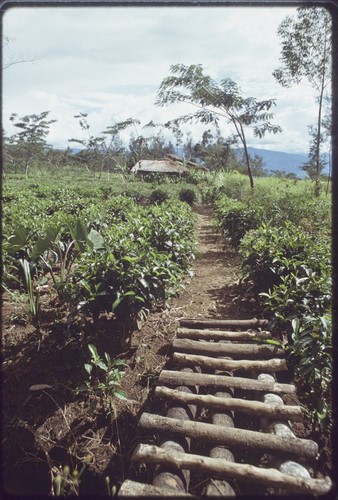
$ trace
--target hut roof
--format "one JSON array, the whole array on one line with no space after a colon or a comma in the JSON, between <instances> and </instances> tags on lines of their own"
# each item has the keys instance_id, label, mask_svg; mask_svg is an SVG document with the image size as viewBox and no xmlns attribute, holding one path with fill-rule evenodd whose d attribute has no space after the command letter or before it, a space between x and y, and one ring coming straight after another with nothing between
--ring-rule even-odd
<instances>
[{"instance_id":1,"label":"hut roof","mask_svg":"<svg viewBox=\"0 0 338 500\"><path fill-rule=\"evenodd\" d=\"M169 159L163 159L161 160L141 160L137 162L134 166L131 171L133 173L141 172L142 173L171 173L180 174L187 173L189 170L180 163L176 161Z\"/></svg>"}]
</instances>

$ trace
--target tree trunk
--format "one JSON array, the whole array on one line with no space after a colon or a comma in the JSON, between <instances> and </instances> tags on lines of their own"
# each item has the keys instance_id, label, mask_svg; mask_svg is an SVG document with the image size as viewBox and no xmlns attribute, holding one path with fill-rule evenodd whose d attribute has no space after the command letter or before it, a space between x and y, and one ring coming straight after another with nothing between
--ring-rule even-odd
<instances>
[{"instance_id":1,"label":"tree trunk","mask_svg":"<svg viewBox=\"0 0 338 500\"><path fill-rule=\"evenodd\" d=\"M139 462L162 463L183 468L189 468L192 470L212 474L217 474L234 479L265 485L271 487L277 487L292 492L318 496L329 492L332 487L332 483L329 477L322 479L306 479L290 476L280 472L275 469L265 469L246 464L233 463L223 460L200 456L199 455L175 453L166 453L159 448L153 445L141 444L135 450L131 460Z\"/></svg>"},{"instance_id":2,"label":"tree trunk","mask_svg":"<svg viewBox=\"0 0 338 500\"><path fill-rule=\"evenodd\" d=\"M181 366L196 366L218 370L227 370L234 371L238 370L253 371L266 371L270 372L287 370L286 360L283 358L276 358L265 360L234 360L217 358L199 355L180 353L173 353L173 361Z\"/></svg>"},{"instance_id":3,"label":"tree trunk","mask_svg":"<svg viewBox=\"0 0 338 500\"><path fill-rule=\"evenodd\" d=\"M198 373L186 373L168 370L162 370L157 381L160 383L172 386L179 385L195 386L196 385L207 387L230 388L259 391L266 391L280 393L295 393L295 386L290 384L284 384L267 381L255 380L248 378L236 377Z\"/></svg>"},{"instance_id":4,"label":"tree trunk","mask_svg":"<svg viewBox=\"0 0 338 500\"><path fill-rule=\"evenodd\" d=\"M318 454L318 446L314 441L306 439L278 436L255 431L240 429L233 429L229 428L225 429L221 426L206 423L194 422L188 422L147 413L143 413L138 424L142 429L152 430L151 431L191 437L206 442L233 447L244 448L250 450L257 450L267 453L283 454L287 453L298 458L315 459Z\"/></svg>"},{"instance_id":5,"label":"tree trunk","mask_svg":"<svg viewBox=\"0 0 338 500\"><path fill-rule=\"evenodd\" d=\"M284 405L280 406L254 401L235 398L225 399L210 395L200 395L183 393L174 389L170 389L166 387L157 386L154 393L155 397L171 400L176 400L183 401L187 404L193 404L203 408L232 411L236 411L258 417L262 417L274 419L300 421L304 420L303 409L299 406L294 406Z\"/></svg>"},{"instance_id":6,"label":"tree trunk","mask_svg":"<svg viewBox=\"0 0 338 500\"><path fill-rule=\"evenodd\" d=\"M234 340L232 341L245 340L271 339L271 333L267 331L254 332L252 331L221 331L204 329L178 328L177 333L177 338L201 339L214 340Z\"/></svg>"},{"instance_id":7,"label":"tree trunk","mask_svg":"<svg viewBox=\"0 0 338 500\"><path fill-rule=\"evenodd\" d=\"M321 83L320 89L320 93L318 105L317 133L316 142L316 180L317 184L315 193L318 197L320 193L320 188L319 186L321 169L320 154L321 132L322 110L324 93L325 85L325 79L326 67L324 61L323 63L323 67ZM326 37L325 37L323 61L326 59L327 46L326 45Z\"/></svg>"},{"instance_id":8,"label":"tree trunk","mask_svg":"<svg viewBox=\"0 0 338 500\"><path fill-rule=\"evenodd\" d=\"M196 328L234 328L238 329L245 328L251 328L266 327L268 324L268 320L264 319L252 319L242 320L220 319L211 319L213 318L197 320L199 319L182 318L180 321L180 326Z\"/></svg>"},{"instance_id":9,"label":"tree trunk","mask_svg":"<svg viewBox=\"0 0 338 500\"><path fill-rule=\"evenodd\" d=\"M219 342L212 343L205 341L200 341L185 339L175 339L172 344L174 351L183 352L191 354L198 354L216 356L246 357L255 358L271 358L272 356L281 358L284 357L284 350L279 347L271 345L242 344L232 343L217 343Z\"/></svg>"}]
</instances>

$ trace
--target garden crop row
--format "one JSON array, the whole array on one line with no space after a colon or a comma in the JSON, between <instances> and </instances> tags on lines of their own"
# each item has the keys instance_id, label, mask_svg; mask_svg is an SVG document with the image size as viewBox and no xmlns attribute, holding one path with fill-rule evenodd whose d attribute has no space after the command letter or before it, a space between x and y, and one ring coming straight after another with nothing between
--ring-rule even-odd
<instances>
[{"instance_id":1,"label":"garden crop row","mask_svg":"<svg viewBox=\"0 0 338 500\"><path fill-rule=\"evenodd\" d=\"M251 196L242 194L241 199L234 199L219 193L215 202L215 213L216 223L220 231L241 254L242 260L243 281L247 282L266 310L266 314L272 313L276 326L284 329L288 334L287 350L289 364L292 369L298 382L302 399L310 411L313 424L328 428L332 426L331 413L332 348L331 308L331 277L330 198L313 198L307 190L293 192L289 188L272 196L272 191L262 189L257 191Z\"/></svg>"},{"instance_id":2,"label":"garden crop row","mask_svg":"<svg viewBox=\"0 0 338 500\"><path fill-rule=\"evenodd\" d=\"M101 312L113 313L114 319L122 323L125 331L130 330L141 311L147 312L155 301L163 301L178 290L184 274L188 272L194 253L193 215L189 205L178 200L145 206L140 206L130 198L123 196L110 197L89 195L71 187L56 187L47 198L41 188L32 193L27 189L18 192L8 189L4 191L5 202L4 209L3 242L4 288L11 293L15 290L27 292L31 316L38 328L41 303L40 294L43 287L52 287L60 302L67 306L70 320L91 315L96 322Z\"/></svg>"}]
</instances>

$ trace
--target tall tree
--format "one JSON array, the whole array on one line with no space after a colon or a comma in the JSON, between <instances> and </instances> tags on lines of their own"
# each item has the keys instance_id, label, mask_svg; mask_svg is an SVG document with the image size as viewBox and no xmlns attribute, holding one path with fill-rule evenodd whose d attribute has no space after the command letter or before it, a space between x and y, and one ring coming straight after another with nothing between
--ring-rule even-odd
<instances>
[{"instance_id":1,"label":"tall tree","mask_svg":"<svg viewBox=\"0 0 338 500\"><path fill-rule=\"evenodd\" d=\"M123 144L119 137L119 133L139 121L130 118L107 127L100 136L93 135L90 130L91 127L87 119L88 114L80 112L79 114L74 116L74 117L79 119L79 124L83 132L86 133L86 137L79 139L73 138L68 140L70 142L74 142L83 146L83 150L78 154L78 158L85 163L86 166L90 165L94 171L94 176L96 171L99 171L99 178L101 178L105 166L108 170L112 163L119 166L119 160L124 150Z\"/></svg>"},{"instance_id":2,"label":"tall tree","mask_svg":"<svg viewBox=\"0 0 338 500\"><path fill-rule=\"evenodd\" d=\"M274 71L273 75L280 84L285 87L290 87L294 84L298 85L303 81L307 81L315 91L315 97L318 107L316 126L310 128L311 142L309 156L309 164L315 167L317 182L323 167L321 160L321 144L323 140L322 130L323 124L323 107L325 99L330 92L332 47L331 39L332 33L331 16L326 9L319 7L310 7L308 8L298 8L296 16L288 16L283 20L278 29L278 34L281 39L281 66Z\"/></svg>"},{"instance_id":3,"label":"tall tree","mask_svg":"<svg viewBox=\"0 0 338 500\"><path fill-rule=\"evenodd\" d=\"M162 106L179 102L186 102L200 108L197 112L182 116L170 122L178 124L182 122L197 121L207 124L212 123L217 123L221 117L234 126L236 135L243 145L251 188L255 187L253 179L247 147L245 128L251 126L255 137L263 137L266 132L278 133L282 128L269 122L274 117L270 110L275 104L275 100L273 99L259 101L253 97L243 98L239 86L232 80L228 78L223 79L219 84L203 73L202 65L190 65L179 64L169 67L172 75L162 80L157 96L156 104Z\"/></svg>"},{"instance_id":4,"label":"tall tree","mask_svg":"<svg viewBox=\"0 0 338 500\"><path fill-rule=\"evenodd\" d=\"M20 129L20 131L10 137L8 141L10 145L14 147L19 155L20 161L23 165L26 177L28 174L28 170L31 162L41 160L45 155L46 151L48 148L46 140L49 133L50 125L57 121L53 119L48 120L49 111L45 111L39 114L26 115L20 118L17 118L18 114L14 113L10 116L10 120L16 128Z\"/></svg>"}]
</instances>

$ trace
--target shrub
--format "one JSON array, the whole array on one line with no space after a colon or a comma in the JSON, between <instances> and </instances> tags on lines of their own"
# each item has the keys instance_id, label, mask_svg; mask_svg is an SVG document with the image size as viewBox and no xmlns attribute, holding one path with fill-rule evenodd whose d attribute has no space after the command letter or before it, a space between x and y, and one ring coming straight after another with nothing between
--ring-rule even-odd
<instances>
[{"instance_id":1,"label":"shrub","mask_svg":"<svg viewBox=\"0 0 338 500\"><path fill-rule=\"evenodd\" d=\"M231 199L227 197L222 197L216 202L215 215L218 227L225 237L229 238L231 244L234 248L238 248L243 237L249 230L257 228L260 224L261 220L261 210L252 208L239 201Z\"/></svg>"},{"instance_id":2,"label":"shrub","mask_svg":"<svg viewBox=\"0 0 338 500\"><path fill-rule=\"evenodd\" d=\"M180 201L188 203L191 207L197 200L197 196L196 191L190 188L182 188L179 192L179 197Z\"/></svg>"},{"instance_id":3,"label":"shrub","mask_svg":"<svg viewBox=\"0 0 338 500\"><path fill-rule=\"evenodd\" d=\"M299 385L299 389L302 395L302 399L306 402L311 413L313 424L319 424L322 430L326 428L332 430L331 395L332 365L332 322L330 313L319 317L308 315L301 319L295 318L292 322L292 344L290 349L289 362L292 366Z\"/></svg>"},{"instance_id":4,"label":"shrub","mask_svg":"<svg viewBox=\"0 0 338 500\"><path fill-rule=\"evenodd\" d=\"M331 302L331 251L327 239L301 230L289 221L283 227L272 227L264 223L259 229L252 231L243 238L240 248L243 258L242 268L245 280L250 281L263 300L266 310L275 314L278 322L286 328L289 334L289 342L287 347L289 367L291 366L298 381L302 399L307 405L310 411L313 424L318 424L322 427L329 427L331 419L330 392L332 373L332 335L330 314Z\"/></svg>"},{"instance_id":5,"label":"shrub","mask_svg":"<svg viewBox=\"0 0 338 500\"><path fill-rule=\"evenodd\" d=\"M302 279L301 284L310 279L310 275L317 278L326 277L330 269L330 246L323 240L318 241L308 233L303 231L290 222L286 222L284 227L274 227L264 222L258 229L247 234L241 243L240 252L243 258L242 268L245 281L251 281L258 292L266 292L273 287L282 283L282 279L290 276L294 279Z\"/></svg>"},{"instance_id":6,"label":"shrub","mask_svg":"<svg viewBox=\"0 0 338 500\"><path fill-rule=\"evenodd\" d=\"M150 202L153 204L160 204L167 200L169 197L168 193L162 189L158 188L151 192L150 197Z\"/></svg>"}]
</instances>

